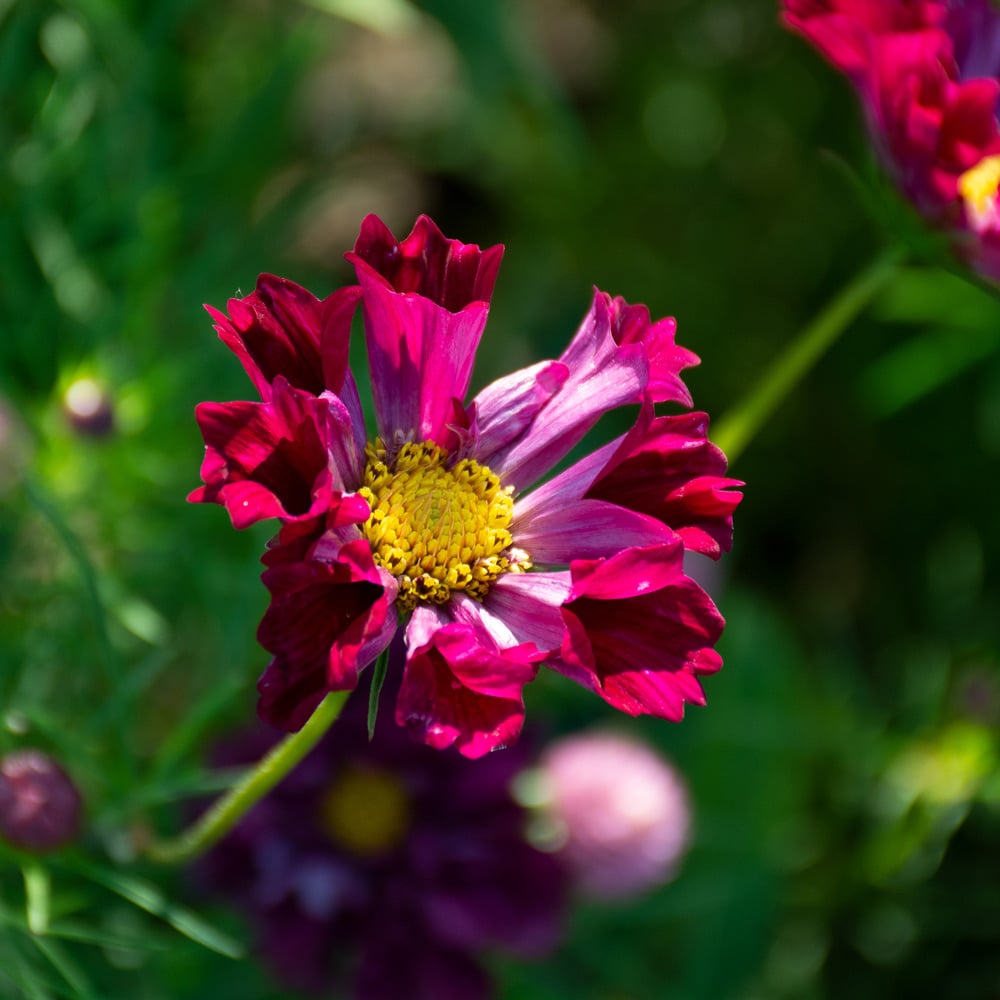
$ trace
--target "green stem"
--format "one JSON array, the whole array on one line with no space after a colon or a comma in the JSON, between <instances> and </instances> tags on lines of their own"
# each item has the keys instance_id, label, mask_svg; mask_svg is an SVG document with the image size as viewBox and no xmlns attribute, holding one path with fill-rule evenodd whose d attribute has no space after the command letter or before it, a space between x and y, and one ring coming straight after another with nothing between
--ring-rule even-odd
<instances>
[{"instance_id":1,"label":"green stem","mask_svg":"<svg viewBox=\"0 0 1000 1000\"><path fill-rule=\"evenodd\" d=\"M332 692L323 700L301 730L287 737L275 747L227 793L222 797L194 824L175 838L153 842L145 852L152 860L167 864L183 863L197 857L226 834L251 808L273 788L307 755L338 717L349 692Z\"/></svg>"},{"instance_id":2,"label":"green stem","mask_svg":"<svg viewBox=\"0 0 1000 1000\"><path fill-rule=\"evenodd\" d=\"M733 463L784 399L864 308L886 285L896 273L903 258L902 251L894 249L879 257L839 293L801 332L793 343L747 397L721 419L713 431L712 438Z\"/></svg>"}]
</instances>

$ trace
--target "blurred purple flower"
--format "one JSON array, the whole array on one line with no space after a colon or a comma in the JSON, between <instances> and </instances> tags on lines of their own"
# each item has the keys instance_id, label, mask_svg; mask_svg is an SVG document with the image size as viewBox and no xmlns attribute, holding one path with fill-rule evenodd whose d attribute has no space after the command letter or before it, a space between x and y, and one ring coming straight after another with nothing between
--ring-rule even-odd
<instances>
[{"instance_id":1,"label":"blurred purple flower","mask_svg":"<svg viewBox=\"0 0 1000 1000\"><path fill-rule=\"evenodd\" d=\"M540 760L541 792L551 825L546 837L551 848L558 847L581 892L602 899L624 899L671 880L688 846L691 832L691 810L685 785L675 769L651 748L636 740L608 732L589 732L563 738L547 748Z\"/></svg>"},{"instance_id":2,"label":"blurred purple flower","mask_svg":"<svg viewBox=\"0 0 1000 1000\"><path fill-rule=\"evenodd\" d=\"M21 749L9 753L0 760L0 836L14 846L38 853L55 850L70 843L79 831L82 801L79 793L67 773L48 755L33 749Z\"/></svg>"},{"instance_id":3,"label":"blurred purple flower","mask_svg":"<svg viewBox=\"0 0 1000 1000\"><path fill-rule=\"evenodd\" d=\"M559 938L565 878L559 861L529 845L524 836L525 813L509 794L510 781L527 762L523 748L503 751L473 762L450 750L441 752L412 744L402 729L385 720L369 744L365 727L366 694L359 690L319 746L202 861L197 872L203 883L241 908L253 924L261 953L278 978L290 987L325 996L347 994L362 1000L474 1000L492 995L490 981L477 956L492 947L525 957L541 955ZM274 734L257 732L231 742L216 757L226 766L254 762L274 743Z\"/></svg>"}]
</instances>

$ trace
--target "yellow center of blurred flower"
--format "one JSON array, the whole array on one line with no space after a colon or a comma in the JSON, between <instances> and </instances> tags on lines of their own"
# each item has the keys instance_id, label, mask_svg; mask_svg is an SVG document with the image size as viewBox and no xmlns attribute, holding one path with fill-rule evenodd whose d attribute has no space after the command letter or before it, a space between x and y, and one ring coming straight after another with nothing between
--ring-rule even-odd
<instances>
[{"instance_id":1,"label":"yellow center of blurred flower","mask_svg":"<svg viewBox=\"0 0 1000 1000\"><path fill-rule=\"evenodd\" d=\"M986 156L958 178L958 190L964 202L972 226L978 231L993 227L998 221L997 195L1000 184L1000 155Z\"/></svg>"},{"instance_id":2,"label":"yellow center of blurred flower","mask_svg":"<svg viewBox=\"0 0 1000 1000\"><path fill-rule=\"evenodd\" d=\"M418 601L445 604L455 589L482 601L494 581L504 572L521 572L531 567L526 555L511 550L512 538L509 529L513 514L512 489L502 487L499 478L486 467L468 458L450 465L448 453L430 442L404 444L392 460L380 439L366 448L367 463L360 493L372 509L371 517L360 528L372 547L375 562L399 579L397 606L404 612L412 610Z\"/></svg>"},{"instance_id":3,"label":"yellow center of blurred flower","mask_svg":"<svg viewBox=\"0 0 1000 1000\"><path fill-rule=\"evenodd\" d=\"M392 774L379 769L351 766L342 771L326 791L320 803L320 817L323 828L336 845L356 856L371 857L385 853L398 845L406 835L410 821L410 801L400 781Z\"/></svg>"}]
</instances>

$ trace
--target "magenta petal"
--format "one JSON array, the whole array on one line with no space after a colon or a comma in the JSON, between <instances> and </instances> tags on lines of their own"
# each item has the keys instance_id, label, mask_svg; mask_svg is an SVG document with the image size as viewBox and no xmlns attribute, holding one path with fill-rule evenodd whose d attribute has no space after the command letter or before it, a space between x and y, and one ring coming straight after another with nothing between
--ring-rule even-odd
<instances>
[{"instance_id":1,"label":"magenta petal","mask_svg":"<svg viewBox=\"0 0 1000 1000\"><path fill-rule=\"evenodd\" d=\"M477 460L489 466L496 453L525 432L540 412L565 382L569 375L568 367L556 361L545 361L497 379L478 394L470 406L471 421Z\"/></svg>"},{"instance_id":2,"label":"magenta petal","mask_svg":"<svg viewBox=\"0 0 1000 1000\"><path fill-rule=\"evenodd\" d=\"M630 305L620 296L610 302L612 332L615 342L622 345L636 343L643 347L649 366L649 380L646 387L646 395L654 402L674 401L686 406L692 406L691 394L680 376L681 370L700 364L700 359L692 352L676 344L676 321L671 317L652 322L646 305Z\"/></svg>"},{"instance_id":3,"label":"magenta petal","mask_svg":"<svg viewBox=\"0 0 1000 1000\"><path fill-rule=\"evenodd\" d=\"M371 654L371 637L385 634L385 624L390 613L368 543L360 539L341 546L335 563L315 560L283 561L277 555L261 578L271 593L271 603L258 629L258 642L275 657L258 682L260 716L265 722L287 731L298 731L328 691L354 689L359 669L366 665L358 659L363 648Z\"/></svg>"},{"instance_id":4,"label":"magenta petal","mask_svg":"<svg viewBox=\"0 0 1000 1000\"><path fill-rule=\"evenodd\" d=\"M591 308L567 349L558 360L570 372L565 381L538 410L530 424L524 427L521 420L512 420L507 427L506 442L488 457L487 463L506 483L521 488L531 484L563 458L603 414L623 405L639 401L648 382L649 365L643 345L636 343L618 345L613 337L609 297L596 290ZM477 460L487 460L477 449ZM480 409L478 396L472 406Z\"/></svg>"},{"instance_id":5,"label":"magenta petal","mask_svg":"<svg viewBox=\"0 0 1000 1000\"><path fill-rule=\"evenodd\" d=\"M573 559L590 559L613 555L624 548L648 546L672 541L675 535L666 525L654 518L605 501L588 499L559 501L555 496L551 504L523 520L516 517L512 529L518 545L530 553L534 565L568 565Z\"/></svg>"},{"instance_id":6,"label":"magenta petal","mask_svg":"<svg viewBox=\"0 0 1000 1000\"><path fill-rule=\"evenodd\" d=\"M741 481L724 477L727 464L724 454L708 440L708 417L704 412L654 418L651 407L646 406L636 424L622 440L614 454L586 492L588 498L609 501L656 518L680 534L688 548L716 558L732 545L733 513L743 494L732 488L742 485Z\"/></svg>"},{"instance_id":7,"label":"magenta petal","mask_svg":"<svg viewBox=\"0 0 1000 1000\"><path fill-rule=\"evenodd\" d=\"M363 291L363 310L372 380L373 399L379 432L383 439L390 440L399 432L448 447L456 417L456 402L464 398L471 377L476 350L486 322L488 307L485 302L474 302L456 314L419 295L395 293L365 265L358 261L358 275Z\"/></svg>"},{"instance_id":8,"label":"magenta petal","mask_svg":"<svg viewBox=\"0 0 1000 1000\"><path fill-rule=\"evenodd\" d=\"M342 516L339 523L355 523L367 519L368 507L360 497L345 498L335 479L326 445L331 404L294 389L280 376L273 386L273 398L268 402L201 403L196 409L196 417L207 446L201 474L206 485L189 495L191 502L215 502L225 506L236 528L244 528L259 520L274 517L287 521L309 519L336 507Z\"/></svg>"},{"instance_id":9,"label":"magenta petal","mask_svg":"<svg viewBox=\"0 0 1000 1000\"><path fill-rule=\"evenodd\" d=\"M626 550L610 559L572 563L573 588L571 598L562 609L568 631L562 647L562 662L552 664L557 669L585 682L611 705L631 715L648 714L676 721L682 718L684 703L704 704L704 696L695 676L720 669L721 659L713 648L725 624L708 595L681 571L681 544Z\"/></svg>"},{"instance_id":10,"label":"magenta petal","mask_svg":"<svg viewBox=\"0 0 1000 1000\"><path fill-rule=\"evenodd\" d=\"M396 723L407 727L416 738L438 749L453 745L465 756L474 758L515 741L520 731L524 714L522 688L536 676L535 662L543 656L532 643L500 649L485 630L463 623L447 622L444 613L421 605L415 610L407 631L408 655L396 707Z\"/></svg>"},{"instance_id":11,"label":"magenta petal","mask_svg":"<svg viewBox=\"0 0 1000 1000\"><path fill-rule=\"evenodd\" d=\"M498 245L482 251L479 246L448 239L428 216L419 216L411 233L401 241L397 241L391 232L379 218L370 214L364 221L351 259L363 262L390 288L396 292L417 294L452 312L459 312L472 302L490 302L504 247Z\"/></svg>"},{"instance_id":12,"label":"magenta petal","mask_svg":"<svg viewBox=\"0 0 1000 1000\"><path fill-rule=\"evenodd\" d=\"M264 273L258 279L256 290L245 298L228 300L228 316L210 307L205 307L217 322L215 328L223 342L237 355L263 400L271 398L270 386L279 375L285 377L292 386L317 395L325 389L320 352L320 336L323 325L323 303L302 287L286 279Z\"/></svg>"}]
</instances>

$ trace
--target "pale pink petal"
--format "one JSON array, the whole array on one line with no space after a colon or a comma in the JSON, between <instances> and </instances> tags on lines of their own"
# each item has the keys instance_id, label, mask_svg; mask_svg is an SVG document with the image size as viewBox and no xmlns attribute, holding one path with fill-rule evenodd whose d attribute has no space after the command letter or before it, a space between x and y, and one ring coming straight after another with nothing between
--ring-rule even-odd
<instances>
[{"instance_id":1,"label":"pale pink petal","mask_svg":"<svg viewBox=\"0 0 1000 1000\"><path fill-rule=\"evenodd\" d=\"M542 651L557 651L561 648L566 631L561 612L562 605L569 597L571 582L569 571L508 573L498 578L484 601L484 608L503 622L519 643L532 642Z\"/></svg>"},{"instance_id":2,"label":"pale pink petal","mask_svg":"<svg viewBox=\"0 0 1000 1000\"><path fill-rule=\"evenodd\" d=\"M496 453L527 430L538 414L565 382L569 375L569 368L557 361L544 361L500 378L484 388L475 398L469 408L472 435L475 441L474 450L478 461L489 466Z\"/></svg>"},{"instance_id":3,"label":"pale pink petal","mask_svg":"<svg viewBox=\"0 0 1000 1000\"><path fill-rule=\"evenodd\" d=\"M585 499L560 502L554 497L554 502L544 510L538 510L529 518L515 518L511 528L517 545L527 551L535 565L568 565L573 559L590 559L613 555L624 548L648 546L671 541L676 536L669 528L657 519L605 501Z\"/></svg>"},{"instance_id":4,"label":"pale pink petal","mask_svg":"<svg viewBox=\"0 0 1000 1000\"><path fill-rule=\"evenodd\" d=\"M484 462L508 484L520 489L537 480L567 454L603 414L628 403L639 401L649 379L649 365L643 346L637 343L618 345L613 337L609 297L596 290L592 306L582 325L559 361L570 371L566 381L538 410L531 422L525 427L520 415L505 426L498 426L493 432L497 441L507 441L487 456L474 447L474 457ZM479 411L479 397L472 404Z\"/></svg>"}]
</instances>

